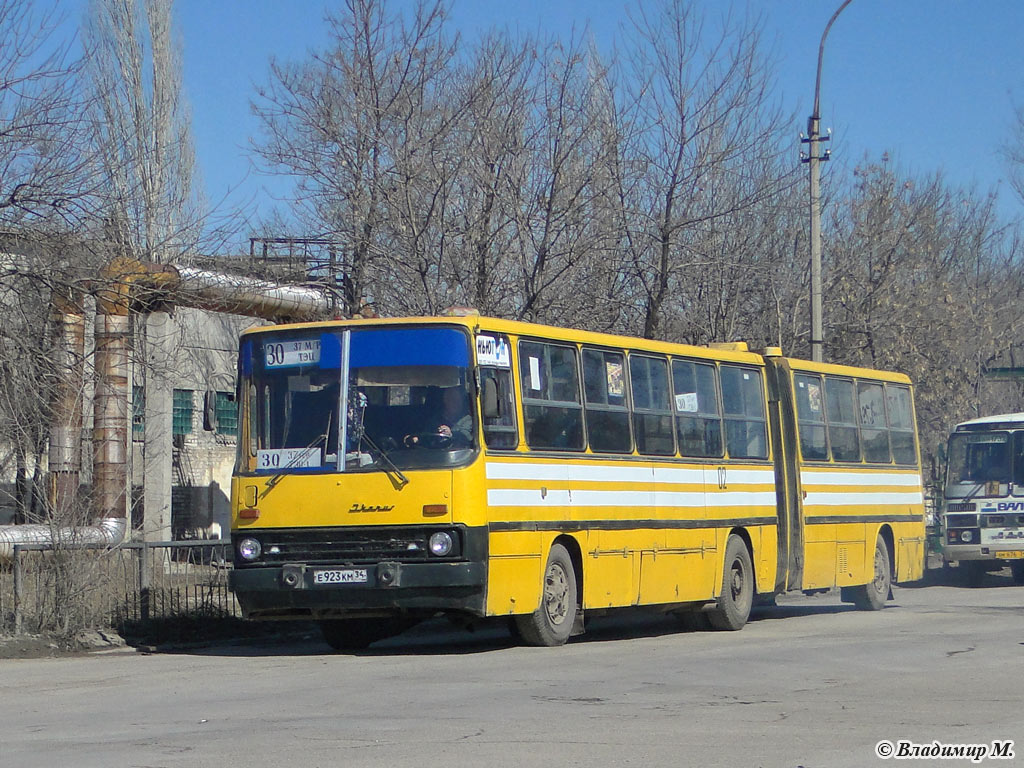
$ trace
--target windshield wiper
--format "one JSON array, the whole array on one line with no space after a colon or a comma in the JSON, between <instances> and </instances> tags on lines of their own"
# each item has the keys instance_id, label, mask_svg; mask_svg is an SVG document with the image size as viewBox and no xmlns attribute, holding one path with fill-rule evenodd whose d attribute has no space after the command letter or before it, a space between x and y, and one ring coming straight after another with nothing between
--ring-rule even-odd
<instances>
[{"instance_id":1,"label":"windshield wiper","mask_svg":"<svg viewBox=\"0 0 1024 768\"><path fill-rule=\"evenodd\" d=\"M318 436L309 444L290 459L285 466L280 469L267 483L262 495L264 495L274 488L278 482L289 472L287 471L298 465L299 461L305 458L311 450L317 447L321 442L325 442L328 437L328 432Z\"/></svg>"},{"instance_id":2,"label":"windshield wiper","mask_svg":"<svg viewBox=\"0 0 1024 768\"><path fill-rule=\"evenodd\" d=\"M378 455L381 461L385 466L385 471L389 476L394 475L399 480L396 484L399 489L410 483L408 479L392 460L385 450L380 448L364 431L359 439L360 443L365 441L372 451Z\"/></svg>"}]
</instances>

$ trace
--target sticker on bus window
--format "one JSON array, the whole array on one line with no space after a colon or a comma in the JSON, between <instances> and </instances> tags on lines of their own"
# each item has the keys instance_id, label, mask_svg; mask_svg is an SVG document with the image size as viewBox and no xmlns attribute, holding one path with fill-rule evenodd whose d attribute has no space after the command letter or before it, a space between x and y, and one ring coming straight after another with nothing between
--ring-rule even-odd
<instances>
[{"instance_id":1,"label":"sticker on bus window","mask_svg":"<svg viewBox=\"0 0 1024 768\"><path fill-rule=\"evenodd\" d=\"M821 387L817 384L810 384L808 387L808 403L811 411L815 413L821 413Z\"/></svg>"},{"instance_id":2,"label":"sticker on bus window","mask_svg":"<svg viewBox=\"0 0 1024 768\"><path fill-rule=\"evenodd\" d=\"M272 341L264 343L265 367L269 369L301 366L318 364L320 360L320 339L307 339L305 340L294 340Z\"/></svg>"},{"instance_id":3,"label":"sticker on bus window","mask_svg":"<svg viewBox=\"0 0 1024 768\"><path fill-rule=\"evenodd\" d=\"M485 335L476 336L477 360L478 365L505 368L511 368L510 347L504 338Z\"/></svg>"},{"instance_id":4,"label":"sticker on bus window","mask_svg":"<svg viewBox=\"0 0 1024 768\"><path fill-rule=\"evenodd\" d=\"M605 361L606 370L607 392L610 397L625 397L625 392L623 369L623 364L619 361Z\"/></svg>"},{"instance_id":5,"label":"sticker on bus window","mask_svg":"<svg viewBox=\"0 0 1024 768\"><path fill-rule=\"evenodd\" d=\"M530 387L531 391L538 391L542 390L540 372L540 360L536 357L529 357Z\"/></svg>"},{"instance_id":6,"label":"sticker on bus window","mask_svg":"<svg viewBox=\"0 0 1024 768\"><path fill-rule=\"evenodd\" d=\"M675 404L677 412L694 413L698 411L698 396L696 392L691 393L681 393L675 395Z\"/></svg>"}]
</instances>

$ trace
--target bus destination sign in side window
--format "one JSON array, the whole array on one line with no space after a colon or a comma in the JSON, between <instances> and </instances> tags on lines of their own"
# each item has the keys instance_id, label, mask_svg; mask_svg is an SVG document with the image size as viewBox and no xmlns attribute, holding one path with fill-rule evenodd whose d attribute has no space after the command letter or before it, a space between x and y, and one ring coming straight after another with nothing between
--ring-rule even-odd
<instances>
[{"instance_id":1,"label":"bus destination sign in side window","mask_svg":"<svg viewBox=\"0 0 1024 768\"><path fill-rule=\"evenodd\" d=\"M476 337L477 363L481 366L491 366L501 368L511 368L510 348L506 338L481 334Z\"/></svg>"}]
</instances>

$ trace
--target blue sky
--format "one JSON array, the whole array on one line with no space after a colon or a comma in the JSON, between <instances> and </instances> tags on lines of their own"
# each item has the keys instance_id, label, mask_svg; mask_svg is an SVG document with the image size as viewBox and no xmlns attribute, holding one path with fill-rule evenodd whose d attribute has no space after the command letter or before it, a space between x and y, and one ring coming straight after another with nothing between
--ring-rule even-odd
<instances>
[{"instance_id":1,"label":"blue sky","mask_svg":"<svg viewBox=\"0 0 1024 768\"><path fill-rule=\"evenodd\" d=\"M1014 0L853 0L834 24L826 46L822 88L822 128L832 127L833 171L841 171L867 157L877 161L885 151L898 168L917 174L943 170L950 184L975 185L984 192L999 185L1002 214L1013 217L1024 210L1005 182L1006 168L997 148L1009 139L1015 103L1024 102L1024 47L1019 44L1019 30L1024 24L1024 3ZM264 213L272 207L270 190L278 184L253 173L248 157L249 138L258 130L248 108L255 84L266 82L269 56L292 61L328 44L321 0L177 0L177 20L184 44L185 88L192 107L197 158L209 200L240 204L255 202ZM796 163L800 137L811 109L818 45L824 27L841 0L750 0L749 8L764 15L766 41L772 44L777 61L779 97L797 116L793 125L793 158ZM470 39L491 25L527 31L568 32L589 25L599 44L605 45L627 19L625 3L605 0L454 0L453 22ZM727 3L705 0L699 5L712 11L725 8ZM391 1L394 8L412 4Z\"/></svg>"}]
</instances>

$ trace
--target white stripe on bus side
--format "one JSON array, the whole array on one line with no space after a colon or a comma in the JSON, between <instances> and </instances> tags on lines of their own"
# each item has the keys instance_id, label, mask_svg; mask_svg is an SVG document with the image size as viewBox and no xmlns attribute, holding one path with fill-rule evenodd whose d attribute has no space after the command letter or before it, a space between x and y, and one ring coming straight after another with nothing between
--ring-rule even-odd
<instances>
[{"instance_id":1,"label":"white stripe on bus side","mask_svg":"<svg viewBox=\"0 0 1024 768\"><path fill-rule=\"evenodd\" d=\"M703 511L705 504L705 493L699 492L656 491L652 492L634 491L574 490L549 489L542 493L540 489L499 489L487 490L488 505L498 507L611 507L634 508L642 507L659 508L689 508ZM771 507L773 514L776 501L774 492L764 491L743 492L721 491L707 500L712 507Z\"/></svg>"},{"instance_id":2,"label":"white stripe on bus side","mask_svg":"<svg viewBox=\"0 0 1024 768\"><path fill-rule=\"evenodd\" d=\"M817 492L808 492L804 501L804 507L823 506L895 506L918 505L923 503L923 495L919 492L903 493L897 492L857 493L843 492L839 493Z\"/></svg>"},{"instance_id":3,"label":"white stripe on bus side","mask_svg":"<svg viewBox=\"0 0 1024 768\"><path fill-rule=\"evenodd\" d=\"M900 486L920 489L921 483L920 475L916 473L907 473L868 471L815 471L804 468L801 472L801 481L804 486L880 486L885 487Z\"/></svg>"},{"instance_id":4,"label":"white stripe on bus side","mask_svg":"<svg viewBox=\"0 0 1024 768\"><path fill-rule=\"evenodd\" d=\"M486 478L493 480L537 480L579 482L622 483L626 482L649 483L675 483L692 484L706 482L718 483L718 467L698 467L690 468L656 467L649 465L627 466L549 464L511 462L505 463L488 462L485 466ZM737 484L774 484L774 472L770 469L735 469L726 465L727 482Z\"/></svg>"}]
</instances>

